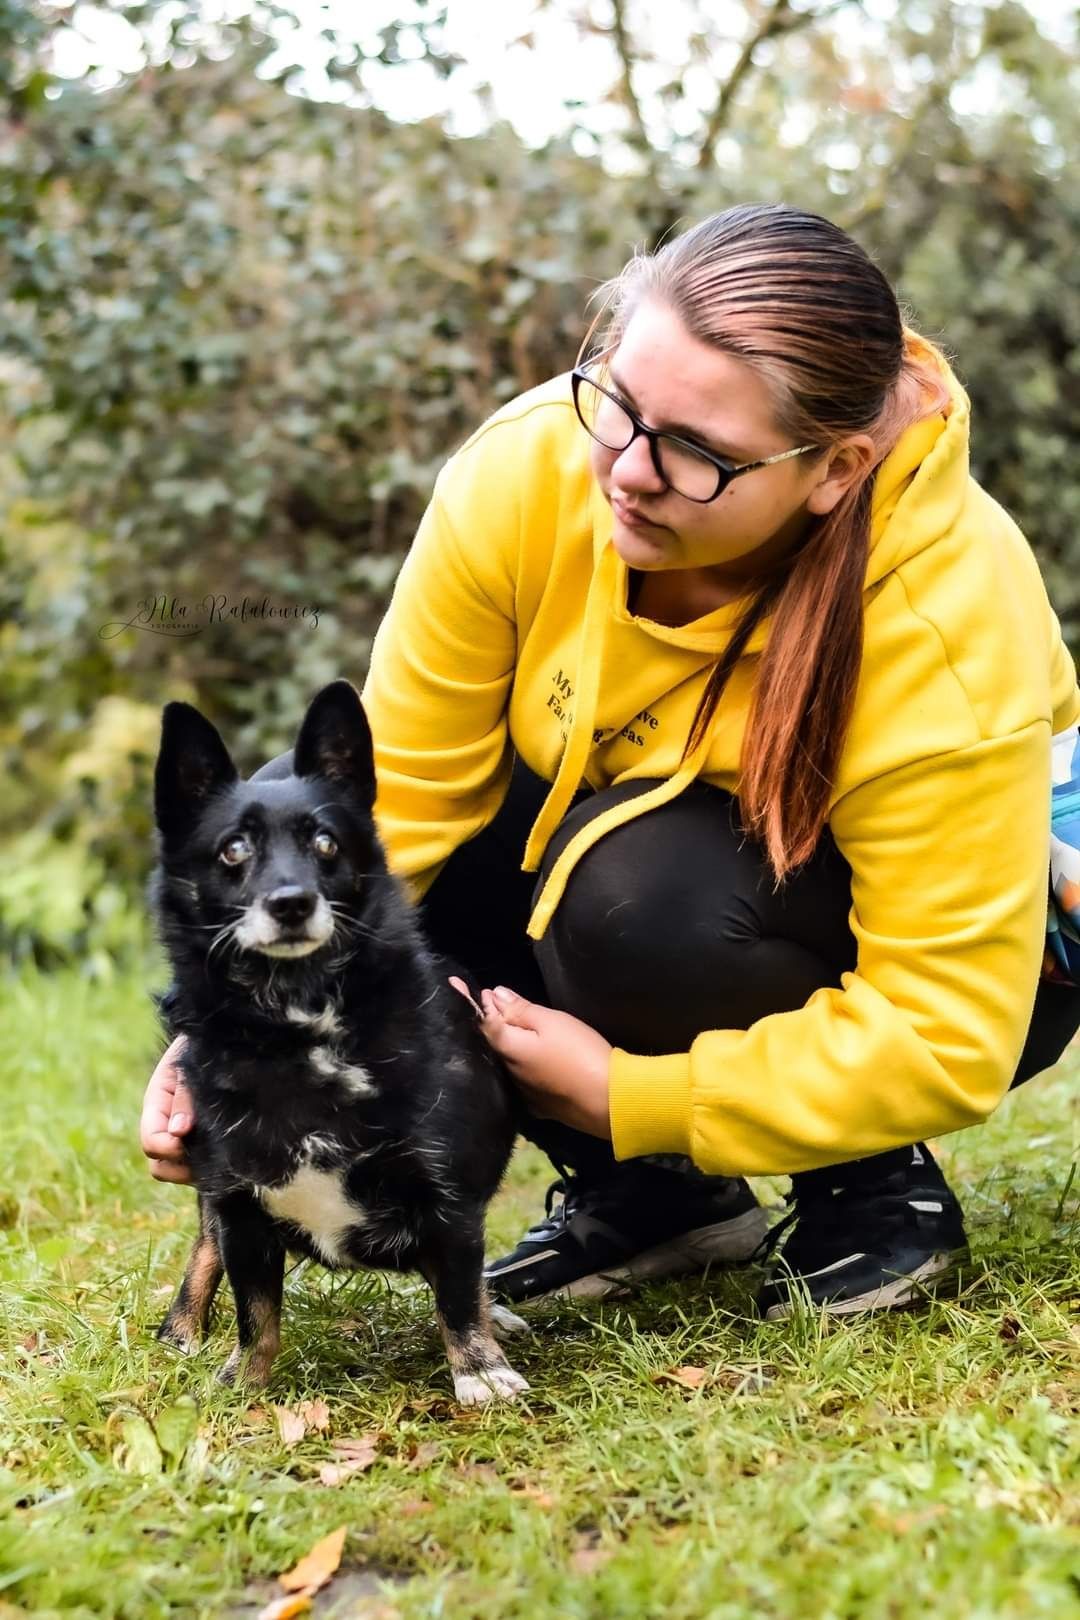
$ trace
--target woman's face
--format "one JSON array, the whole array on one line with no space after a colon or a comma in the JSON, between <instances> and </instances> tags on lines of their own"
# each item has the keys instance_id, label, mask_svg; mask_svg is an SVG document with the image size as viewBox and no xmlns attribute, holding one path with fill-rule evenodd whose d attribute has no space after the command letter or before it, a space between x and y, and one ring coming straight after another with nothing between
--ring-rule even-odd
<instances>
[{"instance_id":1,"label":"woman's face","mask_svg":"<svg viewBox=\"0 0 1080 1620\"><path fill-rule=\"evenodd\" d=\"M614 511L614 548L630 567L645 571L706 568L718 583L743 584L791 550L805 529L812 510L822 510L823 494L813 494L828 476L828 457L798 457L736 477L712 503L698 504L666 488L654 468L647 441L639 434L625 451L615 452L592 441L592 470ZM794 448L793 440L777 427L765 382L744 362L693 337L673 309L649 299L637 307L608 365L608 385L649 427L673 431L741 465Z\"/></svg>"}]
</instances>

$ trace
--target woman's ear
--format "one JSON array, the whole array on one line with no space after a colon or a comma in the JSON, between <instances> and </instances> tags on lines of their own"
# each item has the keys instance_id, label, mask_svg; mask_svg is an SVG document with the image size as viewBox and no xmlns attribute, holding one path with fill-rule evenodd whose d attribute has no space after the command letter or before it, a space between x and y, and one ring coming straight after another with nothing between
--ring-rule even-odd
<instances>
[{"instance_id":1,"label":"woman's ear","mask_svg":"<svg viewBox=\"0 0 1080 1620\"><path fill-rule=\"evenodd\" d=\"M860 434L847 439L830 451L817 470L818 479L807 500L807 510L816 515L824 515L831 511L851 488L869 475L877 460L877 451L873 440L868 434Z\"/></svg>"}]
</instances>

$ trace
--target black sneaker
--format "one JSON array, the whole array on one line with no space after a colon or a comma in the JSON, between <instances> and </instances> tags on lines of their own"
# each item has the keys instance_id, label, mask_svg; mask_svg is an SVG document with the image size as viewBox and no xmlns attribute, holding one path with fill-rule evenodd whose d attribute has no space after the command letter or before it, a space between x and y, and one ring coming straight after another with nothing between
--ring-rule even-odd
<instances>
[{"instance_id":1,"label":"black sneaker","mask_svg":"<svg viewBox=\"0 0 1080 1620\"><path fill-rule=\"evenodd\" d=\"M547 1188L544 1219L527 1230L512 1253L488 1263L484 1272L492 1297L510 1304L554 1295L597 1298L625 1290L626 1283L690 1273L712 1263L748 1262L764 1240L768 1221L745 1180L715 1177L695 1179L667 1172L634 1169L599 1183L585 1184L577 1175L565 1174ZM552 1212L554 1192L562 1191L562 1203Z\"/></svg>"},{"instance_id":2,"label":"black sneaker","mask_svg":"<svg viewBox=\"0 0 1080 1620\"><path fill-rule=\"evenodd\" d=\"M758 1295L758 1309L768 1320L788 1317L799 1304L837 1315L902 1307L955 1287L959 1268L969 1257L961 1207L924 1143L911 1150L911 1162L884 1174L873 1171L873 1160L792 1177L791 1212L769 1232L763 1249L770 1253L782 1235L795 1226Z\"/></svg>"}]
</instances>

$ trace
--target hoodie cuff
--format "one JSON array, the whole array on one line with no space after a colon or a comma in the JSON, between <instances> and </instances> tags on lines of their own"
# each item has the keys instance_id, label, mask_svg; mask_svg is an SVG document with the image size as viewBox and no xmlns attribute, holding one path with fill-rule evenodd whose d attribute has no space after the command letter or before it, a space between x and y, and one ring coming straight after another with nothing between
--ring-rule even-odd
<instances>
[{"instance_id":1,"label":"hoodie cuff","mask_svg":"<svg viewBox=\"0 0 1080 1620\"><path fill-rule=\"evenodd\" d=\"M609 1073L609 1117L614 1155L618 1161L647 1154L675 1152L690 1156L691 1113L690 1060L688 1053L654 1056L639 1056L614 1048Z\"/></svg>"}]
</instances>

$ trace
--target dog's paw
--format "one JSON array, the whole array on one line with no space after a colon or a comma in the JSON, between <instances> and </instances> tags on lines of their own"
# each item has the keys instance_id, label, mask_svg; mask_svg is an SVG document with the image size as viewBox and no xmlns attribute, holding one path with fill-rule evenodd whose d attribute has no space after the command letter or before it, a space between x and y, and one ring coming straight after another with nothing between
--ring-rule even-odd
<instances>
[{"instance_id":1,"label":"dog's paw","mask_svg":"<svg viewBox=\"0 0 1080 1620\"><path fill-rule=\"evenodd\" d=\"M489 1306L489 1316L492 1330L498 1338L510 1337L524 1333L532 1334L534 1330L531 1325L503 1304L491 1302Z\"/></svg>"},{"instance_id":2,"label":"dog's paw","mask_svg":"<svg viewBox=\"0 0 1080 1620\"><path fill-rule=\"evenodd\" d=\"M242 1354L238 1345L233 1350L217 1374L217 1382L227 1387L235 1387L240 1376Z\"/></svg>"},{"instance_id":3,"label":"dog's paw","mask_svg":"<svg viewBox=\"0 0 1080 1620\"><path fill-rule=\"evenodd\" d=\"M185 1330L167 1320L158 1328L156 1335L158 1342L185 1356L195 1356L201 1348L200 1338L195 1330Z\"/></svg>"},{"instance_id":4,"label":"dog's paw","mask_svg":"<svg viewBox=\"0 0 1080 1620\"><path fill-rule=\"evenodd\" d=\"M525 1378L508 1365L503 1365L485 1369L483 1376L476 1374L461 1374L456 1377L454 1383L456 1400L463 1406L480 1406L497 1399L514 1400L522 1392L529 1390L530 1386Z\"/></svg>"}]
</instances>

